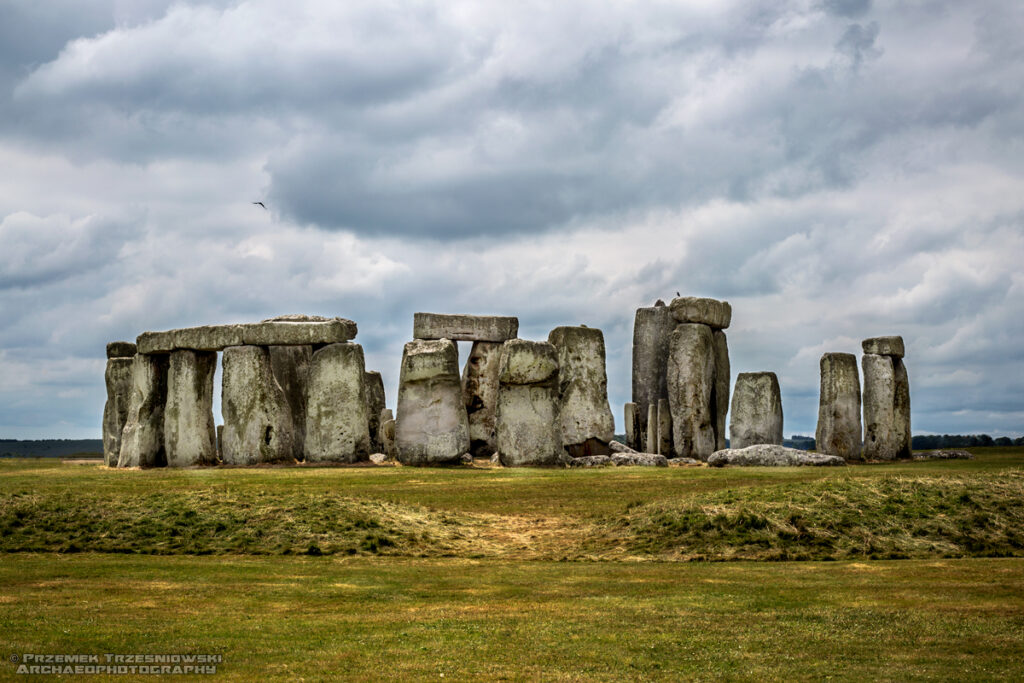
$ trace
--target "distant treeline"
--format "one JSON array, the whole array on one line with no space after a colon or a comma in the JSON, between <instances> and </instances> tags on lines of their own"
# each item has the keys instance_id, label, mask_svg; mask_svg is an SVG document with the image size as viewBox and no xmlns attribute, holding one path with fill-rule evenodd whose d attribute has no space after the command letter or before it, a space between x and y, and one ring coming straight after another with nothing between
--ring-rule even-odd
<instances>
[{"instance_id":1,"label":"distant treeline","mask_svg":"<svg viewBox=\"0 0 1024 683\"><path fill-rule=\"evenodd\" d=\"M103 443L101 439L89 439L69 440L65 439L53 440L26 440L0 439L0 457L66 457L72 455L102 456L103 450Z\"/></svg>"},{"instance_id":2,"label":"distant treeline","mask_svg":"<svg viewBox=\"0 0 1024 683\"><path fill-rule=\"evenodd\" d=\"M994 446L1019 446L1024 445L1024 436L1013 439L1005 436L994 438L986 434L978 435L920 435L912 437L912 448L918 450L929 450L933 449Z\"/></svg>"}]
</instances>

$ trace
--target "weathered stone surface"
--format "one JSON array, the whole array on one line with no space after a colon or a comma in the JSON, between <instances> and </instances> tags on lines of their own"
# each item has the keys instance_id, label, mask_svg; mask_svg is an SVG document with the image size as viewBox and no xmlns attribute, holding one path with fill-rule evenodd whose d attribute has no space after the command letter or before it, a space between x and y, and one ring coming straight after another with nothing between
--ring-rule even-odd
<instances>
[{"instance_id":1,"label":"weathered stone surface","mask_svg":"<svg viewBox=\"0 0 1024 683\"><path fill-rule=\"evenodd\" d=\"M118 467L154 467L166 465L163 429L167 386L168 356L141 354L134 356L132 371L132 390L128 414L122 436Z\"/></svg>"},{"instance_id":2,"label":"weathered stone surface","mask_svg":"<svg viewBox=\"0 0 1024 683\"><path fill-rule=\"evenodd\" d=\"M265 323L270 322L328 322L333 320L336 318L315 315L301 314L286 314L265 319L261 321Z\"/></svg>"},{"instance_id":3,"label":"weathered stone surface","mask_svg":"<svg viewBox=\"0 0 1024 683\"><path fill-rule=\"evenodd\" d=\"M105 381L107 397L104 409L102 426L103 430L104 464L109 467L116 467L120 456L122 433L127 420L133 385L132 380L132 370L135 358L115 357L108 358L105 373Z\"/></svg>"},{"instance_id":4,"label":"weathered stone surface","mask_svg":"<svg viewBox=\"0 0 1024 683\"><path fill-rule=\"evenodd\" d=\"M479 457L486 457L495 451L495 420L498 398L501 343L477 341L473 344L462 375L462 384L463 400L466 407L469 422L470 452Z\"/></svg>"},{"instance_id":5,"label":"weathered stone surface","mask_svg":"<svg viewBox=\"0 0 1024 683\"><path fill-rule=\"evenodd\" d=\"M324 346L312 354L308 375L305 435L305 462L356 462L366 457L371 451L371 444L365 382L366 375L363 348L351 342Z\"/></svg>"},{"instance_id":6,"label":"weathered stone surface","mask_svg":"<svg viewBox=\"0 0 1024 683\"><path fill-rule=\"evenodd\" d=\"M504 466L550 466L562 464L565 454L562 446L559 412L559 378L557 352L551 343L515 339L504 343L499 374L500 386L496 419L496 440L501 462Z\"/></svg>"},{"instance_id":7,"label":"weathered stone surface","mask_svg":"<svg viewBox=\"0 0 1024 683\"><path fill-rule=\"evenodd\" d=\"M368 460L374 464L380 465L384 464L388 462L388 456L384 453L371 453Z\"/></svg>"},{"instance_id":8,"label":"weathered stone surface","mask_svg":"<svg viewBox=\"0 0 1024 683\"><path fill-rule=\"evenodd\" d=\"M489 461L492 466L501 466L500 457L500 453L496 452L492 454L492 455Z\"/></svg>"},{"instance_id":9,"label":"weathered stone surface","mask_svg":"<svg viewBox=\"0 0 1024 683\"><path fill-rule=\"evenodd\" d=\"M457 461L469 448L469 426L460 384L457 348L453 341L443 340L415 340L404 345L397 404L396 437L397 458L405 465L432 465Z\"/></svg>"},{"instance_id":10,"label":"weathered stone surface","mask_svg":"<svg viewBox=\"0 0 1024 683\"><path fill-rule=\"evenodd\" d=\"M863 412L864 431L863 454L867 460L887 460L911 457L910 436L910 410L909 385L903 361L897 357L873 354L863 354L862 365L864 379Z\"/></svg>"},{"instance_id":11,"label":"weathered stone surface","mask_svg":"<svg viewBox=\"0 0 1024 683\"><path fill-rule=\"evenodd\" d=\"M269 346L272 371L288 402L294 425L293 429L296 453L301 455L304 451L304 442L306 417L307 385L312 352L312 345L299 345L295 346Z\"/></svg>"},{"instance_id":12,"label":"weathered stone surface","mask_svg":"<svg viewBox=\"0 0 1024 683\"><path fill-rule=\"evenodd\" d=\"M384 424L386 422L390 420L394 421L394 417L391 409L385 408L380 411L380 424Z\"/></svg>"},{"instance_id":13,"label":"weathered stone surface","mask_svg":"<svg viewBox=\"0 0 1024 683\"><path fill-rule=\"evenodd\" d=\"M716 444L713 424L717 417L712 411L711 402L713 389L715 360L712 329L706 325L683 323L677 325L671 336L668 364L669 399L673 426L673 453L678 457L693 457L704 460L714 451Z\"/></svg>"},{"instance_id":14,"label":"weathered stone surface","mask_svg":"<svg viewBox=\"0 0 1024 683\"><path fill-rule=\"evenodd\" d=\"M124 341L116 341L106 344L106 356L108 359L119 358L124 358L133 359L137 351L137 347L135 343Z\"/></svg>"},{"instance_id":15,"label":"weathered stone surface","mask_svg":"<svg viewBox=\"0 0 1024 683\"><path fill-rule=\"evenodd\" d=\"M213 410L214 376L217 364L217 354L213 352L200 352L188 350L178 350L170 353L167 386L167 396L164 417L164 442L168 467L182 467L206 465L217 464L217 450L216 431Z\"/></svg>"},{"instance_id":16,"label":"weathered stone surface","mask_svg":"<svg viewBox=\"0 0 1024 683\"><path fill-rule=\"evenodd\" d=\"M222 459L223 449L222 451L223 439L223 424L221 424L216 426L217 450L218 459Z\"/></svg>"},{"instance_id":17,"label":"weathered stone surface","mask_svg":"<svg viewBox=\"0 0 1024 683\"><path fill-rule=\"evenodd\" d=\"M730 397L730 363L726 333L722 330L714 330L713 335L715 362L715 376L712 400L713 412L716 417L714 427L716 443L716 450L726 449L727 419Z\"/></svg>"},{"instance_id":18,"label":"weathered stone surface","mask_svg":"<svg viewBox=\"0 0 1024 683\"><path fill-rule=\"evenodd\" d=\"M136 339L139 353L165 353L178 349L189 349L211 351L218 351L234 346L317 345L346 342L356 337L357 327L353 321L341 318L335 318L330 320L313 322L293 321L280 321L226 325L199 326L160 332L144 332Z\"/></svg>"},{"instance_id":19,"label":"weathered stone surface","mask_svg":"<svg viewBox=\"0 0 1024 683\"><path fill-rule=\"evenodd\" d=\"M647 428L644 443L643 452L652 453L658 453L659 431L659 423L658 402L652 402L648 407L647 420L646 418Z\"/></svg>"},{"instance_id":20,"label":"weathered stone surface","mask_svg":"<svg viewBox=\"0 0 1024 683\"><path fill-rule=\"evenodd\" d=\"M562 326L551 331L547 340L554 346L557 354L559 378L559 412L561 428L561 439L564 447L580 446L593 439L607 445L614 437L614 419L607 396L606 353L603 334L600 329L577 326Z\"/></svg>"},{"instance_id":21,"label":"weathered stone surface","mask_svg":"<svg viewBox=\"0 0 1024 683\"><path fill-rule=\"evenodd\" d=\"M225 464L242 465L277 462L293 462L298 456L294 434L294 423L285 393L273 375L269 350L263 346L231 346L223 352L222 407L224 426L222 434L222 459Z\"/></svg>"},{"instance_id":22,"label":"weathered stone surface","mask_svg":"<svg viewBox=\"0 0 1024 683\"><path fill-rule=\"evenodd\" d=\"M571 459L569 463L569 467L578 468L603 467L612 466L612 457L605 455L595 455L591 456L576 457Z\"/></svg>"},{"instance_id":23,"label":"weathered stone surface","mask_svg":"<svg viewBox=\"0 0 1024 683\"><path fill-rule=\"evenodd\" d=\"M385 390L381 374L377 371L367 371L364 377L365 399L366 397L368 426L371 452L382 452L382 448L379 434L382 413L385 409L386 403Z\"/></svg>"},{"instance_id":24,"label":"weathered stone surface","mask_svg":"<svg viewBox=\"0 0 1024 683\"><path fill-rule=\"evenodd\" d=\"M732 399L730 429L730 449L742 449L748 446L759 444L772 444L781 445L783 438L783 415L780 389L777 377L774 372L756 372L752 373L740 373L737 377Z\"/></svg>"},{"instance_id":25,"label":"weathered stone surface","mask_svg":"<svg viewBox=\"0 0 1024 683\"><path fill-rule=\"evenodd\" d=\"M708 465L716 467L730 466L840 466L846 464L844 459L838 456L813 453L785 447L780 445L759 444L740 449L728 449L717 451L708 458Z\"/></svg>"},{"instance_id":26,"label":"weathered stone surface","mask_svg":"<svg viewBox=\"0 0 1024 683\"><path fill-rule=\"evenodd\" d=\"M503 343L505 341L516 338L518 331L518 318L509 316L484 316L416 312L414 316L413 339L447 339L455 341L479 341Z\"/></svg>"},{"instance_id":27,"label":"weathered stone surface","mask_svg":"<svg viewBox=\"0 0 1024 683\"><path fill-rule=\"evenodd\" d=\"M852 353L824 353L820 361L820 386L818 419L815 437L818 452L839 456L848 461L861 460L861 439L862 435L861 418L861 393L857 359Z\"/></svg>"},{"instance_id":28,"label":"weathered stone surface","mask_svg":"<svg viewBox=\"0 0 1024 683\"><path fill-rule=\"evenodd\" d=\"M668 467L668 461L666 457L662 455L649 453L621 453L611 456L612 464L616 466L647 466Z\"/></svg>"},{"instance_id":29,"label":"weathered stone surface","mask_svg":"<svg viewBox=\"0 0 1024 683\"><path fill-rule=\"evenodd\" d=\"M642 451L646 446L645 441L647 430L648 406L656 404L659 398L668 398L667 368L670 338L676 324L669 308L659 300L655 306L637 308L634 322L632 356L632 401L635 405L635 415L638 425L634 440L627 441L628 446Z\"/></svg>"},{"instance_id":30,"label":"weathered stone surface","mask_svg":"<svg viewBox=\"0 0 1024 683\"><path fill-rule=\"evenodd\" d=\"M692 458L679 457L681 458L672 458L668 459L669 466L679 467L684 466L701 466L704 464L702 461Z\"/></svg>"},{"instance_id":31,"label":"weathered stone surface","mask_svg":"<svg viewBox=\"0 0 1024 683\"><path fill-rule=\"evenodd\" d=\"M667 457L672 455L672 420L669 400L663 398L658 400L658 424L657 449L649 452L665 455Z\"/></svg>"},{"instance_id":32,"label":"weathered stone surface","mask_svg":"<svg viewBox=\"0 0 1024 683\"><path fill-rule=\"evenodd\" d=\"M380 426L380 434L382 450L388 458L393 460L397 458L397 451L395 441L395 430L396 424L394 418L383 419Z\"/></svg>"},{"instance_id":33,"label":"weathered stone surface","mask_svg":"<svg viewBox=\"0 0 1024 683\"><path fill-rule=\"evenodd\" d=\"M472 454L468 453L464 453L459 460L461 464L466 465L472 465L474 463Z\"/></svg>"},{"instance_id":34,"label":"weathered stone surface","mask_svg":"<svg viewBox=\"0 0 1024 683\"><path fill-rule=\"evenodd\" d=\"M974 459L974 455L965 450L953 449L942 449L940 450L914 452L912 456L914 460L953 459Z\"/></svg>"},{"instance_id":35,"label":"weathered stone surface","mask_svg":"<svg viewBox=\"0 0 1024 683\"><path fill-rule=\"evenodd\" d=\"M623 443L614 440L609 443L609 450L613 453L630 453L637 452L636 450Z\"/></svg>"},{"instance_id":36,"label":"weathered stone surface","mask_svg":"<svg viewBox=\"0 0 1024 683\"><path fill-rule=\"evenodd\" d=\"M899 358L903 358L905 354L905 349L904 342L901 336L887 336L866 339L862 341L862 348L864 353L868 354L892 356Z\"/></svg>"},{"instance_id":37,"label":"weathered stone surface","mask_svg":"<svg viewBox=\"0 0 1024 683\"><path fill-rule=\"evenodd\" d=\"M708 298L692 297L679 297L672 300L670 304L670 309L675 320L680 323L695 323L707 325L715 329L721 329L728 328L731 322L731 305L727 302Z\"/></svg>"},{"instance_id":38,"label":"weathered stone surface","mask_svg":"<svg viewBox=\"0 0 1024 683\"><path fill-rule=\"evenodd\" d=\"M640 432L640 420L637 411L637 404L632 402L628 402L624 404L624 423L626 444L624 444L632 450L639 446Z\"/></svg>"}]
</instances>

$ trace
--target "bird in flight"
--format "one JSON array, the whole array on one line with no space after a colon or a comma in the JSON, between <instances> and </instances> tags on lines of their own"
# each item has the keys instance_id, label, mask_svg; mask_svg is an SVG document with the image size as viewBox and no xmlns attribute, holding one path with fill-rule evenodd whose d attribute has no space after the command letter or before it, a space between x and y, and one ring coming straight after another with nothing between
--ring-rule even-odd
<instances>
[{"instance_id":1,"label":"bird in flight","mask_svg":"<svg viewBox=\"0 0 1024 683\"><path fill-rule=\"evenodd\" d=\"M252 202L252 204L261 206L263 208L266 210L266 207L262 202L258 201L254 201L256 202Z\"/></svg>"}]
</instances>

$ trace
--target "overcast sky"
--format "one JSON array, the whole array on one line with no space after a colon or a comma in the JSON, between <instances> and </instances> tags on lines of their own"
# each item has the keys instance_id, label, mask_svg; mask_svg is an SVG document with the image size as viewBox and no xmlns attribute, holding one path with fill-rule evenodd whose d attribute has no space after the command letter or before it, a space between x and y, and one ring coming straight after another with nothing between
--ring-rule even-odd
<instances>
[{"instance_id":1,"label":"overcast sky","mask_svg":"<svg viewBox=\"0 0 1024 683\"><path fill-rule=\"evenodd\" d=\"M1024 8L1020 0L876 3L867 0L505 3L270 0L223 2L0 0L0 438L100 438L105 342L174 327L255 320L286 313L336 315L357 320L369 368L382 371L393 408L402 346L411 337L413 311L518 314L522 338L545 339L554 326L584 324L605 331L611 401L619 431L629 391L634 309L681 293L730 300L732 372L775 370L783 390L786 435L815 433L819 359L826 350L859 353L863 337L901 333L906 341L914 432L1024 434Z\"/></svg>"}]
</instances>

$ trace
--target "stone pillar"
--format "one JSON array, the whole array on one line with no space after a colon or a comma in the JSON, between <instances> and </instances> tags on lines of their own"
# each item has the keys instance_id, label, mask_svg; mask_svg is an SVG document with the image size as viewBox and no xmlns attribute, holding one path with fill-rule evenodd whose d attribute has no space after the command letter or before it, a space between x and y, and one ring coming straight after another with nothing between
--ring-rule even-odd
<instances>
[{"instance_id":1,"label":"stone pillar","mask_svg":"<svg viewBox=\"0 0 1024 683\"><path fill-rule=\"evenodd\" d=\"M730 449L739 449L758 444L783 445L783 414L780 388L776 374L772 372L754 372L738 374L732 400L730 430Z\"/></svg>"},{"instance_id":2,"label":"stone pillar","mask_svg":"<svg viewBox=\"0 0 1024 683\"><path fill-rule=\"evenodd\" d=\"M223 352L222 407L224 422L222 449L222 459L225 464L242 465L276 462L294 462L297 456L294 422L285 392L275 378L271 366L270 353L267 347L246 345L228 347Z\"/></svg>"},{"instance_id":3,"label":"stone pillar","mask_svg":"<svg viewBox=\"0 0 1024 683\"><path fill-rule=\"evenodd\" d=\"M658 401L651 403L648 407L647 420L646 418L647 425L645 439L643 448L643 452L657 454L659 442L659 424Z\"/></svg>"},{"instance_id":4,"label":"stone pillar","mask_svg":"<svg viewBox=\"0 0 1024 683\"><path fill-rule=\"evenodd\" d=\"M624 406L625 445L632 449L636 449L634 445L640 442L640 422L637 403L627 402Z\"/></svg>"},{"instance_id":5,"label":"stone pillar","mask_svg":"<svg viewBox=\"0 0 1024 683\"><path fill-rule=\"evenodd\" d=\"M469 421L470 451L475 457L489 457L495 450L495 421L499 383L498 378L502 342L474 341L462 375L462 390Z\"/></svg>"},{"instance_id":6,"label":"stone pillar","mask_svg":"<svg viewBox=\"0 0 1024 683\"><path fill-rule=\"evenodd\" d=\"M365 393L370 444L370 453L383 452L380 437L381 412L386 408L385 390L382 377L379 371L367 371L364 376Z\"/></svg>"},{"instance_id":7,"label":"stone pillar","mask_svg":"<svg viewBox=\"0 0 1024 683\"><path fill-rule=\"evenodd\" d=\"M157 467L166 465L163 428L167 386L168 355L144 354L139 353L134 357L132 369L132 391L127 418L122 435L118 467Z\"/></svg>"},{"instance_id":8,"label":"stone pillar","mask_svg":"<svg viewBox=\"0 0 1024 683\"><path fill-rule=\"evenodd\" d=\"M673 449L676 457L687 457L705 460L715 451L716 441L713 425L717 418L711 409L715 364L712 329L706 325L691 323L678 324L671 335L668 368L669 399L673 426Z\"/></svg>"},{"instance_id":9,"label":"stone pillar","mask_svg":"<svg viewBox=\"0 0 1024 683\"><path fill-rule=\"evenodd\" d=\"M502 350L499 377L500 385L496 418L496 437L500 463L505 466L548 466L561 464L567 457L562 447L559 413L559 369L556 349L549 343L515 339L505 342Z\"/></svg>"},{"instance_id":10,"label":"stone pillar","mask_svg":"<svg viewBox=\"0 0 1024 683\"><path fill-rule=\"evenodd\" d=\"M608 401L605 345L602 331L595 328L566 326L554 328L549 335L548 342L554 346L557 355L559 379L559 410L562 445L572 457L606 455L611 452L608 447L614 436L614 418Z\"/></svg>"},{"instance_id":11,"label":"stone pillar","mask_svg":"<svg viewBox=\"0 0 1024 683\"><path fill-rule=\"evenodd\" d=\"M670 405L668 399L659 399L658 404L658 432L657 451L651 451L667 457L672 457L672 419Z\"/></svg>"},{"instance_id":12,"label":"stone pillar","mask_svg":"<svg viewBox=\"0 0 1024 683\"><path fill-rule=\"evenodd\" d=\"M866 339L863 343L862 367L864 376L863 412L864 432L864 458L870 460L891 460L911 457L910 401L908 376L902 358L904 354L904 345L901 336Z\"/></svg>"},{"instance_id":13,"label":"stone pillar","mask_svg":"<svg viewBox=\"0 0 1024 683\"><path fill-rule=\"evenodd\" d=\"M309 368L313 351L312 345L276 345L268 347L273 375L284 392L293 420L293 432L296 453L301 456L304 450L304 443L306 412L306 399Z\"/></svg>"},{"instance_id":14,"label":"stone pillar","mask_svg":"<svg viewBox=\"0 0 1024 683\"><path fill-rule=\"evenodd\" d=\"M380 420L380 428L381 452L385 454L388 458L393 460L397 458L397 453L395 443L395 421L391 409L385 409L381 411Z\"/></svg>"},{"instance_id":15,"label":"stone pillar","mask_svg":"<svg viewBox=\"0 0 1024 683\"><path fill-rule=\"evenodd\" d=\"M212 407L213 403L214 379L217 362L217 353L187 350L177 350L170 353L167 386L167 397L164 415L164 440L167 462L169 467L181 467L217 464L217 450L215 424Z\"/></svg>"},{"instance_id":16,"label":"stone pillar","mask_svg":"<svg viewBox=\"0 0 1024 683\"><path fill-rule=\"evenodd\" d=\"M857 358L851 353L825 353L820 359L820 390L818 419L815 437L817 452L841 457L848 461L862 460L861 445L861 394Z\"/></svg>"},{"instance_id":17,"label":"stone pillar","mask_svg":"<svg viewBox=\"0 0 1024 683\"><path fill-rule=\"evenodd\" d=\"M715 425L716 450L722 450L726 448L726 422L730 399L730 362L726 335L723 329L715 329L713 333L715 360L715 376L712 402L716 419Z\"/></svg>"},{"instance_id":18,"label":"stone pillar","mask_svg":"<svg viewBox=\"0 0 1024 683\"><path fill-rule=\"evenodd\" d=\"M307 387L304 457L307 463L326 462L352 463L368 458L371 444L365 384L366 375L363 348L357 343L338 343L324 346L313 353L311 359Z\"/></svg>"},{"instance_id":19,"label":"stone pillar","mask_svg":"<svg viewBox=\"0 0 1024 683\"><path fill-rule=\"evenodd\" d=\"M395 434L397 457L404 465L431 465L456 462L469 448L469 426L460 383L457 347L453 341L442 339L438 340L415 340L406 344L403 353L397 407Z\"/></svg>"},{"instance_id":20,"label":"stone pillar","mask_svg":"<svg viewBox=\"0 0 1024 683\"><path fill-rule=\"evenodd\" d=\"M645 451L644 437L647 431L648 406L657 403L658 398L668 398L667 369L669 350L669 340L676 323L669 308L660 300L652 307L641 307L636 310L633 334L632 365L632 402L636 404L636 415L639 422L639 428L634 442L627 441L628 446L639 451Z\"/></svg>"},{"instance_id":21,"label":"stone pillar","mask_svg":"<svg viewBox=\"0 0 1024 683\"><path fill-rule=\"evenodd\" d=\"M102 427L104 454L104 464L109 467L116 467L119 461L122 433L127 419L132 390L132 370L136 345L129 342L113 342L107 345L107 363L105 373L105 381L107 396L104 408Z\"/></svg>"}]
</instances>

